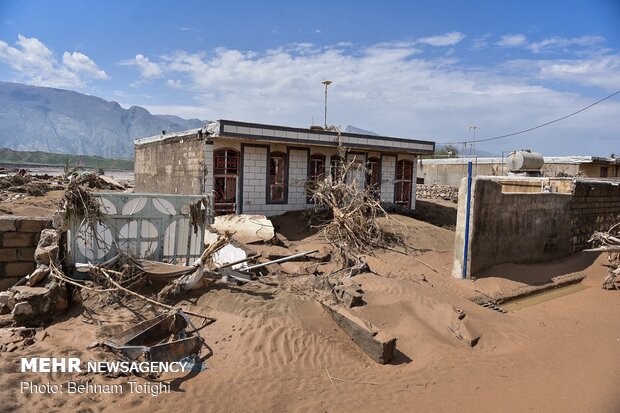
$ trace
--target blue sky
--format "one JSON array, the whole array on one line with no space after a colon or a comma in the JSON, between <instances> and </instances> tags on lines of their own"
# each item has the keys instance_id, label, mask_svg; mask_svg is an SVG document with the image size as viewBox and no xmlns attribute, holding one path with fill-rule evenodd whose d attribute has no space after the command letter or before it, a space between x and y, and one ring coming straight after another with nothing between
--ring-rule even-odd
<instances>
[{"instance_id":1,"label":"blue sky","mask_svg":"<svg viewBox=\"0 0 620 413\"><path fill-rule=\"evenodd\" d=\"M322 79L331 79L329 122L343 126L350 124L384 134L446 142L472 139L469 125L478 125L477 137L482 139L531 127L575 111L620 89L620 0L562 1L450 1L232 2L184 1L0 1L0 6L0 79L76 90L119 102L122 106L140 105L155 113L212 119L224 118L299 126L323 123ZM620 153L620 95L573 118L517 137L477 145L478 149L499 153L503 150L530 148L551 155Z\"/></svg>"}]
</instances>

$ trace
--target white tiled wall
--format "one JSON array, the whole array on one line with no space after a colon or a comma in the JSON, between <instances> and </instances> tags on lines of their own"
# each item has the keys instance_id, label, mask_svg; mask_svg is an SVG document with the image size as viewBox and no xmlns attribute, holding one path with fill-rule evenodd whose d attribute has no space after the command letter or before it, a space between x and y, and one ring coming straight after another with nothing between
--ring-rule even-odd
<instances>
[{"instance_id":1,"label":"white tiled wall","mask_svg":"<svg viewBox=\"0 0 620 413\"><path fill-rule=\"evenodd\" d=\"M245 147L242 155L243 157L243 213L249 213L264 214L266 203L266 173L268 152L266 148L258 147Z\"/></svg>"},{"instance_id":2,"label":"white tiled wall","mask_svg":"<svg viewBox=\"0 0 620 413\"><path fill-rule=\"evenodd\" d=\"M307 180L308 154L306 150L291 150L289 158L289 187L288 200L289 206L293 206L288 210L296 210L303 209L307 203L307 199L305 189L305 181Z\"/></svg>"},{"instance_id":3,"label":"white tiled wall","mask_svg":"<svg viewBox=\"0 0 620 413\"><path fill-rule=\"evenodd\" d=\"M266 199L266 181L268 152L266 148L252 147L245 146L243 157L244 166L243 171L243 214L260 214L268 216L277 215L287 211L296 210L303 210L306 206L306 196L304 186L307 176L308 158L306 150L291 150L289 154L289 175L288 202L284 204L267 204ZM272 148L276 151L282 148Z\"/></svg>"},{"instance_id":4,"label":"white tiled wall","mask_svg":"<svg viewBox=\"0 0 620 413\"><path fill-rule=\"evenodd\" d=\"M395 178L396 158L395 156L382 156L381 173L381 198L383 202L390 203L394 203L394 182Z\"/></svg>"}]
</instances>

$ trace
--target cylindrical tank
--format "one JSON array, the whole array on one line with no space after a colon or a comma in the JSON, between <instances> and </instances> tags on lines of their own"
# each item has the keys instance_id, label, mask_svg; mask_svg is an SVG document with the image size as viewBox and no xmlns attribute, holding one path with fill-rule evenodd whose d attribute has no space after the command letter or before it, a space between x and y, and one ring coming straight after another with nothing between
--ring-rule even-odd
<instances>
[{"instance_id":1,"label":"cylindrical tank","mask_svg":"<svg viewBox=\"0 0 620 413\"><path fill-rule=\"evenodd\" d=\"M519 172L540 171L544 164L543 156L540 153L532 152L528 150L514 151L507 157L506 164L508 168L511 172Z\"/></svg>"}]
</instances>

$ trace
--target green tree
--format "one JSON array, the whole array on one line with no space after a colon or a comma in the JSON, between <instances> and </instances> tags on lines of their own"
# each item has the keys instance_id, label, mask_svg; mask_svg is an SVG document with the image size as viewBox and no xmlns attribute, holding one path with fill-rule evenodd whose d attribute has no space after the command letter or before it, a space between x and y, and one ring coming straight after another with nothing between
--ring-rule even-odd
<instances>
[{"instance_id":1,"label":"green tree","mask_svg":"<svg viewBox=\"0 0 620 413\"><path fill-rule=\"evenodd\" d=\"M435 155L447 156L452 157L457 156L459 152L455 146L451 144L448 144L443 146L439 149L436 148L435 153Z\"/></svg>"}]
</instances>

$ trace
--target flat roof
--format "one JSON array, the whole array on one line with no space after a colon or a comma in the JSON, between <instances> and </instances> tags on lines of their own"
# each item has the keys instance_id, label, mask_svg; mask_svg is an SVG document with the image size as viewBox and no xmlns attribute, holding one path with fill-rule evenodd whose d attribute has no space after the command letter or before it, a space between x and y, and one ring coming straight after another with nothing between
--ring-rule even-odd
<instances>
[{"instance_id":1,"label":"flat roof","mask_svg":"<svg viewBox=\"0 0 620 413\"><path fill-rule=\"evenodd\" d=\"M431 141L418 140L376 135L340 132L333 130L302 128L265 124L252 123L230 120L221 120L207 123L204 127L181 132L169 133L134 140L135 146L199 133L199 130L211 137L225 137L276 142L286 142L304 145L331 146L338 146L337 139L339 135L342 142L346 147L355 148L421 154L434 154L435 143Z\"/></svg>"}]
</instances>

